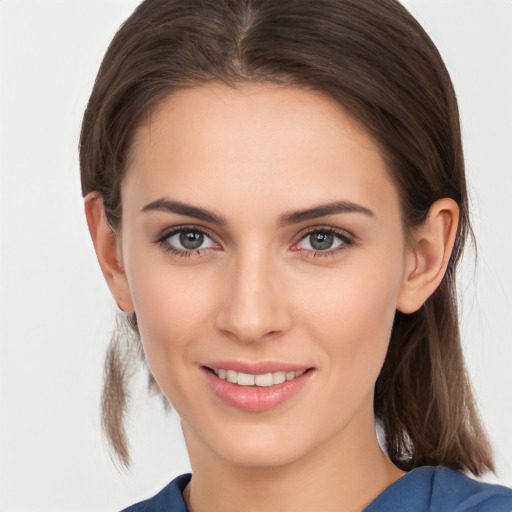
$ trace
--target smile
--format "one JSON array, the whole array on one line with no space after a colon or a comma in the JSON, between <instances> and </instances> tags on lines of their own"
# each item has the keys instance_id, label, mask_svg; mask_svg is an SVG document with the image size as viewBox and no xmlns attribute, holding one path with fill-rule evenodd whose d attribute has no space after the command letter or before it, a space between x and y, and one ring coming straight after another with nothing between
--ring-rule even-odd
<instances>
[{"instance_id":1,"label":"smile","mask_svg":"<svg viewBox=\"0 0 512 512\"><path fill-rule=\"evenodd\" d=\"M222 363L209 366L201 366L208 385L218 399L225 404L236 409L252 413L269 411L282 405L289 401L304 388L316 373L315 368L299 367L279 363L245 364L235 362L226 364L226 369Z\"/></svg>"},{"instance_id":2,"label":"smile","mask_svg":"<svg viewBox=\"0 0 512 512\"><path fill-rule=\"evenodd\" d=\"M283 371L279 371L271 373L253 374L238 372L234 370L218 369L213 368L212 371L219 378L240 386L249 386L268 387L290 381L302 375L305 370L297 371L296 372L292 371L287 372Z\"/></svg>"}]
</instances>

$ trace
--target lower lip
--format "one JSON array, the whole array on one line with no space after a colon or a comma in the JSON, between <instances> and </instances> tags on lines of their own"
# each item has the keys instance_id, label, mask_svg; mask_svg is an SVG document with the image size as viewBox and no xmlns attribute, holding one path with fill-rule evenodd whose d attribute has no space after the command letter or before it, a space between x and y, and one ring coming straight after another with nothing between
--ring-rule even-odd
<instances>
[{"instance_id":1,"label":"lower lip","mask_svg":"<svg viewBox=\"0 0 512 512\"><path fill-rule=\"evenodd\" d=\"M251 412L262 412L270 410L277 407L286 402L299 392L306 384L312 376L313 371L309 370L297 377L289 381L267 387L249 386L241 386L227 381L218 377L213 373L205 368L203 368L208 384L213 391L224 403L241 410Z\"/></svg>"}]
</instances>

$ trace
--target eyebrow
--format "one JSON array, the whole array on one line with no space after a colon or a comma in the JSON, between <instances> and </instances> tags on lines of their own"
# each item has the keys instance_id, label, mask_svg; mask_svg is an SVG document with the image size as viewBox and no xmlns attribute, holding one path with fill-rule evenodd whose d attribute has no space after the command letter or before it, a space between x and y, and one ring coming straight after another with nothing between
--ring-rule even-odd
<instances>
[{"instance_id":1,"label":"eyebrow","mask_svg":"<svg viewBox=\"0 0 512 512\"><path fill-rule=\"evenodd\" d=\"M153 211L160 211L179 214L182 215L192 217L215 224L224 225L228 222L221 216L213 213L203 208L189 204L165 198L160 198L148 204L142 208L141 213Z\"/></svg>"},{"instance_id":2,"label":"eyebrow","mask_svg":"<svg viewBox=\"0 0 512 512\"><path fill-rule=\"evenodd\" d=\"M335 201L302 210L287 212L283 213L280 217L278 223L282 227L325 216L343 213L360 213L371 217L375 216L373 212L367 208L361 205L346 201ZM166 198L160 198L148 204L142 208L141 213L156 211L168 212L191 217L204 221L223 226L227 224L226 218L197 206Z\"/></svg>"},{"instance_id":3,"label":"eyebrow","mask_svg":"<svg viewBox=\"0 0 512 512\"><path fill-rule=\"evenodd\" d=\"M375 216L373 212L367 208L361 205L346 201L335 201L329 203L323 204L310 208L292 212L288 212L281 215L279 221L279 226L285 226L290 225L324 216L342 213L361 213L371 217Z\"/></svg>"}]
</instances>

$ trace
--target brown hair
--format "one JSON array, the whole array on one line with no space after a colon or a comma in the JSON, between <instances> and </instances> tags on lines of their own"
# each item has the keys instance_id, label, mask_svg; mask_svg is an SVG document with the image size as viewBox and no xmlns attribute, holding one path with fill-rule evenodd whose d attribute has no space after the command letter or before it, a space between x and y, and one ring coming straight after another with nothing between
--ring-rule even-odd
<instances>
[{"instance_id":1,"label":"brown hair","mask_svg":"<svg viewBox=\"0 0 512 512\"><path fill-rule=\"evenodd\" d=\"M219 80L234 87L241 82L271 83L317 90L333 98L367 127L379 145L400 193L404 225L409 230L423 222L432 203L445 196L458 202L461 214L456 244L445 279L420 310L410 315L396 314L387 357L375 386L374 413L383 426L386 451L397 466L406 470L423 465L443 465L477 474L493 467L492 453L476 409L461 350L454 273L470 228L458 108L451 80L436 47L416 20L396 0L145 0L119 29L103 60L83 120L80 144L80 159L83 195L95 190L103 196L106 217L115 232L122 221L120 188L135 128L165 97L182 88ZM119 336L114 336L107 356L103 401L103 424L113 448L126 466L129 458L123 420L126 407L125 379L129 373L129 350L121 346ZM135 315L128 319L133 331L138 334ZM133 343L141 345L137 334ZM131 353L141 355L140 347Z\"/></svg>"}]
</instances>

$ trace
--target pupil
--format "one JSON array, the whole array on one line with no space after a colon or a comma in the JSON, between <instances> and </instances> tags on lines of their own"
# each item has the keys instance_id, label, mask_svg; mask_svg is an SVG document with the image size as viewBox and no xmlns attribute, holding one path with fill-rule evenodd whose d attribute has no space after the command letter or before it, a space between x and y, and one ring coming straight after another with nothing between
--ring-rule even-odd
<instances>
[{"instance_id":1,"label":"pupil","mask_svg":"<svg viewBox=\"0 0 512 512\"><path fill-rule=\"evenodd\" d=\"M334 238L332 234L324 233L317 233L311 237L311 245L314 249L319 250L325 250L330 248L333 244Z\"/></svg>"},{"instance_id":2,"label":"pupil","mask_svg":"<svg viewBox=\"0 0 512 512\"><path fill-rule=\"evenodd\" d=\"M202 244L205 236L201 233L195 232L182 232L180 235L180 242L185 248L190 249L195 249L199 248Z\"/></svg>"}]
</instances>

